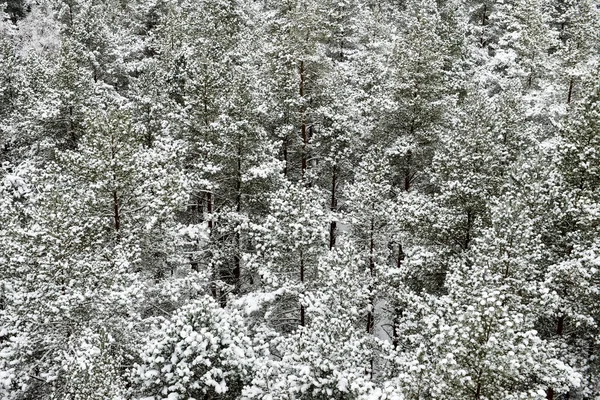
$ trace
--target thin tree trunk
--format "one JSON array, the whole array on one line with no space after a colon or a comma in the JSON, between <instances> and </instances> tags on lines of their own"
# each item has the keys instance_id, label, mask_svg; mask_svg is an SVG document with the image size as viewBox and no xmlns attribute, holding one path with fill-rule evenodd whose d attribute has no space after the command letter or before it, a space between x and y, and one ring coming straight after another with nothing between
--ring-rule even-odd
<instances>
[{"instance_id":1,"label":"thin tree trunk","mask_svg":"<svg viewBox=\"0 0 600 400\"><path fill-rule=\"evenodd\" d=\"M305 275L304 264L303 253L301 250L300 255L300 282L303 283L305 278L304 273ZM300 324L301 326L305 326L305 309L303 304L301 304L300 307Z\"/></svg>"},{"instance_id":2,"label":"thin tree trunk","mask_svg":"<svg viewBox=\"0 0 600 400\"><path fill-rule=\"evenodd\" d=\"M332 213L336 211L337 205L336 193L337 179L337 165L334 164L333 169L332 178L331 201L330 205L330 209ZM335 245L336 239L336 230L337 224L335 220L330 221L329 243L329 247L330 251Z\"/></svg>"},{"instance_id":3,"label":"thin tree trunk","mask_svg":"<svg viewBox=\"0 0 600 400\"><path fill-rule=\"evenodd\" d=\"M464 250L468 250L471 240L471 232L473 224L473 213L470 209L467 212L467 222L466 233L465 237Z\"/></svg>"},{"instance_id":4,"label":"thin tree trunk","mask_svg":"<svg viewBox=\"0 0 600 400\"><path fill-rule=\"evenodd\" d=\"M213 281L210 286L211 294L212 296L215 300L218 299L217 288L215 283Z\"/></svg>"},{"instance_id":5,"label":"thin tree trunk","mask_svg":"<svg viewBox=\"0 0 600 400\"><path fill-rule=\"evenodd\" d=\"M569 84L568 92L567 103L568 104L570 104L571 103L573 90L574 82L573 78L571 77Z\"/></svg>"},{"instance_id":6,"label":"thin tree trunk","mask_svg":"<svg viewBox=\"0 0 600 400\"><path fill-rule=\"evenodd\" d=\"M375 273L374 256L374 216L371 217L370 232L369 255L369 267L370 277L373 278ZM370 307L367 316L367 324L366 329L367 333L373 333L374 325L374 299L372 294L370 294Z\"/></svg>"},{"instance_id":7,"label":"thin tree trunk","mask_svg":"<svg viewBox=\"0 0 600 400\"><path fill-rule=\"evenodd\" d=\"M366 330L368 334L373 334L375 325L374 320L374 314L375 300L373 292L373 279L375 275L374 250L374 210L375 206L373 202L371 209L372 213L370 224L369 241L369 269L371 281L369 285L369 308L367 318ZM370 363L370 378L373 379L374 360L374 356L371 356Z\"/></svg>"},{"instance_id":8,"label":"thin tree trunk","mask_svg":"<svg viewBox=\"0 0 600 400\"><path fill-rule=\"evenodd\" d=\"M305 83L305 68L304 61L300 61L300 79L299 92L301 103L300 113L301 117L301 125L302 147L302 153L301 157L302 177L304 177L307 166L307 148L308 140L306 122L304 99Z\"/></svg>"},{"instance_id":9,"label":"thin tree trunk","mask_svg":"<svg viewBox=\"0 0 600 400\"><path fill-rule=\"evenodd\" d=\"M401 267L402 263L405 258L405 253L403 252L403 248L400 242L398 245L398 253L396 267L399 268Z\"/></svg>"},{"instance_id":10,"label":"thin tree trunk","mask_svg":"<svg viewBox=\"0 0 600 400\"><path fill-rule=\"evenodd\" d=\"M119 239L120 223L119 203L117 191L116 189L112 191L113 197L113 201L114 221L114 225L115 231L117 235L117 240Z\"/></svg>"},{"instance_id":11,"label":"thin tree trunk","mask_svg":"<svg viewBox=\"0 0 600 400\"><path fill-rule=\"evenodd\" d=\"M410 167L411 167L412 152L410 149L407 153L406 165L405 169L404 184L404 190L408 192L410 188L411 182L412 180Z\"/></svg>"},{"instance_id":12,"label":"thin tree trunk","mask_svg":"<svg viewBox=\"0 0 600 400\"><path fill-rule=\"evenodd\" d=\"M399 321L402 315L403 311L398 307L394 307L394 317L392 325L393 327L392 342L394 349L397 349L399 345ZM398 253L397 257L396 268L400 268L405 257L401 243L398 243Z\"/></svg>"},{"instance_id":13,"label":"thin tree trunk","mask_svg":"<svg viewBox=\"0 0 600 400\"><path fill-rule=\"evenodd\" d=\"M212 233L213 228L212 211L212 194L211 190L206 192L207 213L207 217L209 232L209 237ZM211 294L215 300L219 299L218 293L215 281L218 275L217 271L213 270L212 273L213 277L213 281L210 286Z\"/></svg>"},{"instance_id":14,"label":"thin tree trunk","mask_svg":"<svg viewBox=\"0 0 600 400\"><path fill-rule=\"evenodd\" d=\"M562 336L563 335L564 327L564 323L565 317L564 315L560 315L557 321L557 327L556 332L558 336Z\"/></svg>"},{"instance_id":15,"label":"thin tree trunk","mask_svg":"<svg viewBox=\"0 0 600 400\"><path fill-rule=\"evenodd\" d=\"M560 315L557 320L556 334L559 336L563 335L564 328L564 324L565 316L564 315ZM552 387L547 388L546 396L547 400L553 400L554 398L554 391Z\"/></svg>"},{"instance_id":16,"label":"thin tree trunk","mask_svg":"<svg viewBox=\"0 0 600 400\"><path fill-rule=\"evenodd\" d=\"M240 288L241 267L240 252L241 243L240 230L241 226L238 226L235 233L234 276L234 284L237 292ZM241 138L240 136L238 141L237 158L237 171L236 182L236 211L239 216L241 209L241 187L242 183L241 168L241 159L242 155L241 142Z\"/></svg>"},{"instance_id":17,"label":"thin tree trunk","mask_svg":"<svg viewBox=\"0 0 600 400\"><path fill-rule=\"evenodd\" d=\"M374 325L373 316L372 310L373 304L372 300L370 300L370 304L371 308L368 313L367 318L367 322L366 329L367 333L372 333Z\"/></svg>"},{"instance_id":18,"label":"thin tree trunk","mask_svg":"<svg viewBox=\"0 0 600 400\"><path fill-rule=\"evenodd\" d=\"M283 143L283 149L284 167L284 171L283 169L284 177L286 177L287 179L288 173L288 141L287 137L285 137Z\"/></svg>"},{"instance_id":19,"label":"thin tree trunk","mask_svg":"<svg viewBox=\"0 0 600 400\"><path fill-rule=\"evenodd\" d=\"M195 204L192 209L193 213L193 223L197 224L199 222L204 220L204 199L202 199L203 193L204 192L200 192L200 193L194 196L196 200ZM199 263L197 258L192 257L191 262L191 266L192 270L198 272L199 270ZM198 244L194 247L198 250Z\"/></svg>"},{"instance_id":20,"label":"thin tree trunk","mask_svg":"<svg viewBox=\"0 0 600 400\"><path fill-rule=\"evenodd\" d=\"M308 139L307 132L304 100L305 80L305 68L304 61L300 61L300 72L299 70L300 77L299 92L301 104L300 110L301 120L302 152L301 150L301 166L302 178L304 178L307 167L307 145ZM300 254L300 281L304 283L304 261L302 251ZM305 327L305 309L303 303L300 306L300 325Z\"/></svg>"},{"instance_id":21,"label":"thin tree trunk","mask_svg":"<svg viewBox=\"0 0 600 400\"><path fill-rule=\"evenodd\" d=\"M392 343L393 347L396 351L399 345L399 337L397 328L399 324L399 319L398 312L395 308L394 313L394 317L392 323L392 330L393 328L392 337Z\"/></svg>"},{"instance_id":22,"label":"thin tree trunk","mask_svg":"<svg viewBox=\"0 0 600 400\"><path fill-rule=\"evenodd\" d=\"M208 220L208 225L209 231L212 231L213 227L213 219L212 215L213 207L212 196L212 192L207 190L206 195L207 208Z\"/></svg>"}]
</instances>

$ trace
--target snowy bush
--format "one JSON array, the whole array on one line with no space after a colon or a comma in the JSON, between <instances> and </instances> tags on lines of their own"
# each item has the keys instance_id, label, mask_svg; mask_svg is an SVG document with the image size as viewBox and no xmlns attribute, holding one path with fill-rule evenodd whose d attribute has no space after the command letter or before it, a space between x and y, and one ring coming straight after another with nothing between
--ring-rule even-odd
<instances>
[{"instance_id":1,"label":"snowy bush","mask_svg":"<svg viewBox=\"0 0 600 400\"><path fill-rule=\"evenodd\" d=\"M327 400L344 399L348 400L362 398L373 388L370 373L373 351L377 341L370 336L354 328L349 320L341 318L325 318L314 314L311 326L300 329L288 337L271 340L272 349L256 360L254 380L244 390L242 399L265 400L286 399Z\"/></svg>"},{"instance_id":2,"label":"snowy bush","mask_svg":"<svg viewBox=\"0 0 600 400\"><path fill-rule=\"evenodd\" d=\"M155 327L148 342L141 353L141 364L136 366L136 382L140 385L140 389L146 399L166 399L171 400L197 398L235 399L241 391L243 384L249 379L251 362L253 357L250 341L246 334L242 317L236 312L220 308L212 298L205 297L179 309L170 321L166 321L159 327Z\"/></svg>"},{"instance_id":3,"label":"snowy bush","mask_svg":"<svg viewBox=\"0 0 600 400\"><path fill-rule=\"evenodd\" d=\"M123 355L116 339L109 333L101 329L99 333L95 333L89 330L83 334L78 347L74 352L65 356L63 369L66 373L65 389L63 396L63 400L123 400L125 395L125 381L122 374L123 366Z\"/></svg>"}]
</instances>

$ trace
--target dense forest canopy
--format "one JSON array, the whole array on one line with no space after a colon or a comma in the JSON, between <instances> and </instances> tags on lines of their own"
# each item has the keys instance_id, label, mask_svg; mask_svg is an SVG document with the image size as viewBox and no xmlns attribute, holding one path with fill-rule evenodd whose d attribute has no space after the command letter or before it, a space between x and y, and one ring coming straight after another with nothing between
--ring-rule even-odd
<instances>
[{"instance_id":1,"label":"dense forest canopy","mask_svg":"<svg viewBox=\"0 0 600 400\"><path fill-rule=\"evenodd\" d=\"M600 11L596 0L9 0L0 3L0 398L10 400L166 399L171 400L435 400L600 399Z\"/></svg>"}]
</instances>

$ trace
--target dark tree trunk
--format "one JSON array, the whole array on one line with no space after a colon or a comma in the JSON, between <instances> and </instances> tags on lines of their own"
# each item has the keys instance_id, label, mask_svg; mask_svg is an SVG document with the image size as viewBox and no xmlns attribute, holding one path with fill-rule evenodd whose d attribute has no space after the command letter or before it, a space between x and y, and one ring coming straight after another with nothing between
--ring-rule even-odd
<instances>
[{"instance_id":1,"label":"dark tree trunk","mask_svg":"<svg viewBox=\"0 0 600 400\"><path fill-rule=\"evenodd\" d=\"M560 315L557 320L556 333L559 337L563 335L564 327L564 323L565 317L564 315ZM553 400L554 398L554 391L552 387L547 388L546 396L547 400Z\"/></svg>"},{"instance_id":2,"label":"dark tree trunk","mask_svg":"<svg viewBox=\"0 0 600 400\"><path fill-rule=\"evenodd\" d=\"M201 192L194 196L196 200L194 204L191 209L192 215L192 221L196 224L200 222L204 221L204 204L205 200L203 197L205 193ZM192 270L198 272L199 270L199 263L197 258L192 257L191 262L191 266Z\"/></svg>"},{"instance_id":3,"label":"dark tree trunk","mask_svg":"<svg viewBox=\"0 0 600 400\"><path fill-rule=\"evenodd\" d=\"M330 209L332 213L336 211L337 205L336 193L337 179L337 165L333 165L332 180L331 198ZM330 251L335 245L336 239L336 229L337 223L333 219L330 223L329 238L329 247Z\"/></svg>"},{"instance_id":4,"label":"dark tree trunk","mask_svg":"<svg viewBox=\"0 0 600 400\"><path fill-rule=\"evenodd\" d=\"M394 308L394 317L392 323L393 332L392 333L392 340L393 348L397 350L399 345L399 327L400 319L402 316L402 310L398 308Z\"/></svg>"},{"instance_id":5,"label":"dark tree trunk","mask_svg":"<svg viewBox=\"0 0 600 400\"><path fill-rule=\"evenodd\" d=\"M564 327L564 323L565 317L566 316L562 315L558 317L557 323L557 327L556 332L558 336L562 336L563 335Z\"/></svg>"},{"instance_id":6,"label":"dark tree trunk","mask_svg":"<svg viewBox=\"0 0 600 400\"><path fill-rule=\"evenodd\" d=\"M411 166L412 152L410 149L407 153L406 164L404 178L404 187L405 191L409 191L412 179L411 174Z\"/></svg>"},{"instance_id":7,"label":"dark tree trunk","mask_svg":"<svg viewBox=\"0 0 600 400\"><path fill-rule=\"evenodd\" d=\"M304 284L305 277L304 260L303 256L303 252L301 250L300 255L300 282ZM303 304L301 304L300 307L300 324L301 326L305 326L305 309Z\"/></svg>"},{"instance_id":8,"label":"dark tree trunk","mask_svg":"<svg viewBox=\"0 0 600 400\"><path fill-rule=\"evenodd\" d=\"M398 307L394 307L394 316L392 325L393 329L392 336L392 342L394 349L397 349L399 345L399 323L402 316L403 311ZM398 253L396 263L396 267L399 268L402 266L402 263L405 258L405 254L403 251L402 243L398 243Z\"/></svg>"},{"instance_id":9,"label":"dark tree trunk","mask_svg":"<svg viewBox=\"0 0 600 400\"><path fill-rule=\"evenodd\" d=\"M119 201L117 191L113 189L113 201L114 221L114 225L115 231L117 235L117 239L119 237L120 225L120 224Z\"/></svg>"},{"instance_id":10,"label":"dark tree trunk","mask_svg":"<svg viewBox=\"0 0 600 400\"><path fill-rule=\"evenodd\" d=\"M474 214L471 210L467 210L467 222L465 235L464 250L468 250L471 240L471 233L473 225Z\"/></svg>"},{"instance_id":11,"label":"dark tree trunk","mask_svg":"<svg viewBox=\"0 0 600 400\"><path fill-rule=\"evenodd\" d=\"M209 232L209 236L212 235L213 225L213 219L212 214L213 208L212 195L212 191L207 191L206 194L207 213L207 217ZM214 299L217 300L219 299L219 295L215 281L216 281L218 275L218 271L216 271L213 265L212 277L213 275L213 281L210 286L211 294Z\"/></svg>"},{"instance_id":12,"label":"dark tree trunk","mask_svg":"<svg viewBox=\"0 0 600 400\"><path fill-rule=\"evenodd\" d=\"M373 278L375 274L374 255L374 216L371 217L370 229L369 252L369 267L370 277ZM367 324L366 329L367 333L373 333L374 325L374 299L372 294L370 294L370 307L367 316Z\"/></svg>"},{"instance_id":13,"label":"dark tree trunk","mask_svg":"<svg viewBox=\"0 0 600 400\"><path fill-rule=\"evenodd\" d=\"M212 298L213 297L215 300L218 299L217 288L215 283L213 281L210 286Z\"/></svg>"},{"instance_id":14,"label":"dark tree trunk","mask_svg":"<svg viewBox=\"0 0 600 400\"><path fill-rule=\"evenodd\" d=\"M283 143L283 152L284 164L284 168L283 172L285 177L289 176L288 175L288 141L287 137L285 137Z\"/></svg>"},{"instance_id":15,"label":"dark tree trunk","mask_svg":"<svg viewBox=\"0 0 600 400\"><path fill-rule=\"evenodd\" d=\"M301 161L302 173L302 177L304 177L307 166L307 147L308 141L306 121L306 115L305 117L306 109L304 103L305 81L305 68L304 61L300 61L300 77L299 94L302 102L300 110L301 122L302 149Z\"/></svg>"},{"instance_id":16,"label":"dark tree trunk","mask_svg":"<svg viewBox=\"0 0 600 400\"><path fill-rule=\"evenodd\" d=\"M241 248L240 226L238 226L235 233L234 265L234 284L236 292L238 292L240 288L241 266L241 260L240 256ZM241 209L241 187L242 183L241 164L242 160L241 137L238 141L237 158L236 193L236 211L239 216Z\"/></svg>"},{"instance_id":17,"label":"dark tree trunk","mask_svg":"<svg viewBox=\"0 0 600 400\"><path fill-rule=\"evenodd\" d=\"M213 206L212 194L211 190L206 192L206 197L208 220L208 225L209 231L212 231L213 227L213 216L212 218Z\"/></svg>"},{"instance_id":18,"label":"dark tree trunk","mask_svg":"<svg viewBox=\"0 0 600 400\"><path fill-rule=\"evenodd\" d=\"M369 256L369 269L371 280L375 275L374 252L374 216L372 216L370 225ZM366 330L368 334L372 334L374 331L374 308L375 302L373 293L368 293L370 294L369 303L369 310L367 316L367 321ZM374 356L371 356L370 363L370 369L369 373L371 378L373 377L374 361ZM372 282L369 286L369 292L372 292ZM372 212L374 212L374 203L372 207Z\"/></svg>"}]
</instances>

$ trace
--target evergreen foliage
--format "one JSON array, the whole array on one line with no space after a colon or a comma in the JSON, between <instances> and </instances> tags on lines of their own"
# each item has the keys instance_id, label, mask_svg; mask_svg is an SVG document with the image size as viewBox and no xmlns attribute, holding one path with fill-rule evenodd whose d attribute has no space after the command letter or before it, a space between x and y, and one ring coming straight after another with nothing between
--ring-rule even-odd
<instances>
[{"instance_id":1,"label":"evergreen foliage","mask_svg":"<svg viewBox=\"0 0 600 400\"><path fill-rule=\"evenodd\" d=\"M10 400L217 400L521 400L600 399L600 3L596 0L260 0L8 0L0 3L0 398Z\"/></svg>"}]
</instances>

